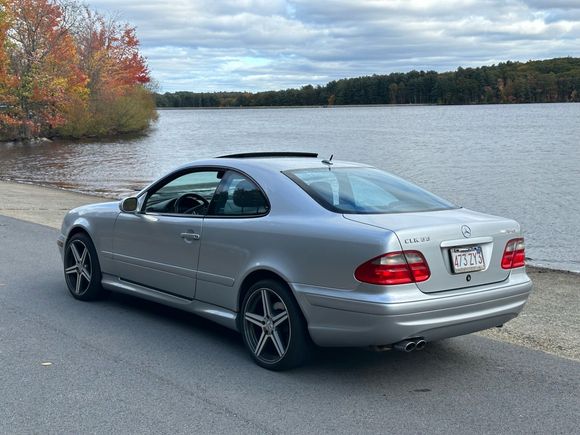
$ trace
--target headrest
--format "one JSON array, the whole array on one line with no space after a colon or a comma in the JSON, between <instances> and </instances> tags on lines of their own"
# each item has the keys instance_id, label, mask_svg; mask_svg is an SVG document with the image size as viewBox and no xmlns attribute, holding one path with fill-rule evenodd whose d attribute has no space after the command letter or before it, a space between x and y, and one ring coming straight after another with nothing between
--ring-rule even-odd
<instances>
[{"instance_id":1,"label":"headrest","mask_svg":"<svg viewBox=\"0 0 580 435\"><path fill-rule=\"evenodd\" d=\"M263 196L253 183L246 180L242 180L236 187L233 193L233 200L234 204L238 207L245 208L249 207L256 208L265 206L265 201Z\"/></svg>"}]
</instances>

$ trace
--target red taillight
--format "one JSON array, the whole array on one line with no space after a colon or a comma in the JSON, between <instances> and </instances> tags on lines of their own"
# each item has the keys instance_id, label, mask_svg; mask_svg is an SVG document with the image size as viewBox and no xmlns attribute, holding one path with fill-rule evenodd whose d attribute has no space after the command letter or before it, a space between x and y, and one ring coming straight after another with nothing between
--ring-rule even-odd
<instances>
[{"instance_id":1,"label":"red taillight","mask_svg":"<svg viewBox=\"0 0 580 435\"><path fill-rule=\"evenodd\" d=\"M355 272L355 278L362 282L380 285L395 285L426 281L430 276L430 271L427 263L423 255L417 251L404 251L400 252L391 252L372 259L364 263L357 268Z\"/></svg>"},{"instance_id":2,"label":"red taillight","mask_svg":"<svg viewBox=\"0 0 580 435\"><path fill-rule=\"evenodd\" d=\"M507 242L503 255L501 265L503 269L509 269L521 267L525 265L525 246L523 238L516 238L518 239L513 239Z\"/></svg>"}]
</instances>

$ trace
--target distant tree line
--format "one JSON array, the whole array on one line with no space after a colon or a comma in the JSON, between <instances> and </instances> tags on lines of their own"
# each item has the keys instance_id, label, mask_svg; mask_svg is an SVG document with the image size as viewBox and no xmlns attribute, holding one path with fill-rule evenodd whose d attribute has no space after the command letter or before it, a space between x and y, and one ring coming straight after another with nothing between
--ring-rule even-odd
<instances>
[{"instance_id":1,"label":"distant tree line","mask_svg":"<svg viewBox=\"0 0 580 435\"><path fill-rule=\"evenodd\" d=\"M458 68L455 72L416 71L350 78L332 81L323 86L308 85L301 88L252 93L246 92L220 92L208 93L180 92L156 94L157 107L223 107L246 106L317 106L379 104L455 104L580 102L580 58L565 57L539 61L500 63L496 65L473 68Z\"/></svg>"}]
</instances>

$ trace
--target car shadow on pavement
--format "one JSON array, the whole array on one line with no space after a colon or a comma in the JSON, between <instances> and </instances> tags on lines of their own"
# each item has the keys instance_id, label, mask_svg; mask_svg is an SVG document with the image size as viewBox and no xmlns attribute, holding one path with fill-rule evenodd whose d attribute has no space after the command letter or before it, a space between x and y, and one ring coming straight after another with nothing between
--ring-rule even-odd
<instances>
[{"instance_id":1,"label":"car shadow on pavement","mask_svg":"<svg viewBox=\"0 0 580 435\"><path fill-rule=\"evenodd\" d=\"M241 337L237 332L202 317L186 311L174 308L154 302L124 294L112 292L103 302L115 304L122 308L140 312L141 314L156 320L170 323L180 328L191 329L206 335L208 339L235 344L239 341L241 346Z\"/></svg>"},{"instance_id":2,"label":"car shadow on pavement","mask_svg":"<svg viewBox=\"0 0 580 435\"><path fill-rule=\"evenodd\" d=\"M469 355L464 346L454 346L457 338L429 344L425 350L408 353L393 351L377 352L367 348L324 348L313 346L311 356L304 366L290 371L294 376L319 377L324 373L324 377L339 377L356 372L360 374L392 371L403 376L424 368L428 361L432 369L452 361L456 364L461 359L465 365L469 360ZM235 356L236 360L246 361L247 365L253 369L254 365L243 344L241 334L194 314L124 294L112 293L103 303L146 317L152 328L157 328L157 324L161 323L172 330L176 336L196 338L203 345L214 348L218 346L231 357ZM215 363L208 352L206 364L210 365ZM139 339L148 339L146 335Z\"/></svg>"}]
</instances>

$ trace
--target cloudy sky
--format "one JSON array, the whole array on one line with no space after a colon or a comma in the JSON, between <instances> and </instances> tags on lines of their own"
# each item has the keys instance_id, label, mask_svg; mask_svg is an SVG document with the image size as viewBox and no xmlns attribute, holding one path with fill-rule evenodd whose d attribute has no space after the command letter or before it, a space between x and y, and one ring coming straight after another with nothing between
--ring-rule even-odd
<instances>
[{"instance_id":1,"label":"cloudy sky","mask_svg":"<svg viewBox=\"0 0 580 435\"><path fill-rule=\"evenodd\" d=\"M511 60L541 59L564 56L580 56L580 0L208 0L88 0L92 7L103 13L112 14L135 25L153 76L159 83L162 91L190 90L195 91L239 90L253 91L297 87L307 84L323 84L333 79L372 74L408 71L412 69L454 70L459 66L477 66Z\"/></svg>"}]
</instances>

